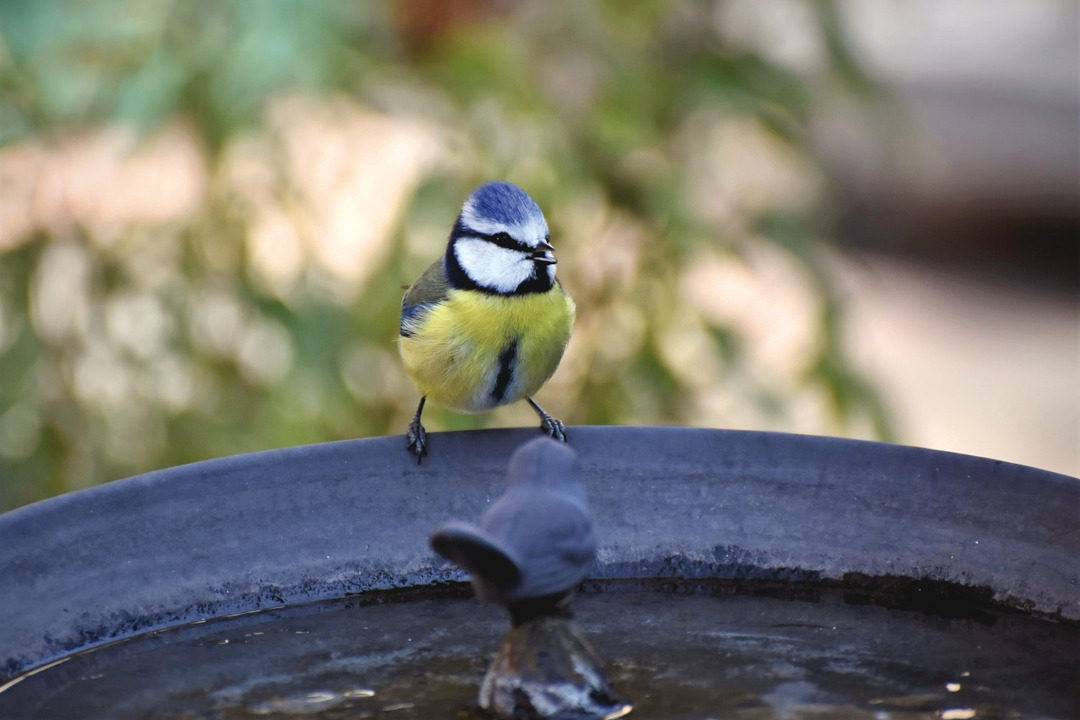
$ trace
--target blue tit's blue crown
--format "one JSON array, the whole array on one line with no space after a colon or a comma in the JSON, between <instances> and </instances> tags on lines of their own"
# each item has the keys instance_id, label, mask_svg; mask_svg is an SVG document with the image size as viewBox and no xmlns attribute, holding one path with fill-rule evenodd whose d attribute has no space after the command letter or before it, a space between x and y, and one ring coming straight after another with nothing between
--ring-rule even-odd
<instances>
[{"instance_id":1,"label":"blue tit's blue crown","mask_svg":"<svg viewBox=\"0 0 1080 720\"><path fill-rule=\"evenodd\" d=\"M529 194L512 184L504 182L491 182L477 188L466 202L462 218L468 228L470 219L501 224L508 227L518 227L523 228L532 225L546 224L541 209ZM518 237L522 242L529 242L526 237ZM465 217L466 211L470 211L470 217Z\"/></svg>"},{"instance_id":2,"label":"blue tit's blue crown","mask_svg":"<svg viewBox=\"0 0 1080 720\"><path fill-rule=\"evenodd\" d=\"M535 248L548 237L548 228L542 211L530 195L515 185L504 182L492 182L481 186L472 193L463 205L456 228L459 233L466 234L473 233L480 236L491 236L505 232L516 242L530 248Z\"/></svg>"}]
</instances>

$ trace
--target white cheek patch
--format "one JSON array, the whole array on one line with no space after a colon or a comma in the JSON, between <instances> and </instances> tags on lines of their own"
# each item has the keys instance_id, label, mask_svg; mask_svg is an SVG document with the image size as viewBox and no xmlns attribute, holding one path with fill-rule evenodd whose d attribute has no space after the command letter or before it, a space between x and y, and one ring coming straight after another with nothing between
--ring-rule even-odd
<instances>
[{"instance_id":1,"label":"white cheek patch","mask_svg":"<svg viewBox=\"0 0 1080 720\"><path fill-rule=\"evenodd\" d=\"M474 202L470 199L462 209L461 216L465 226L478 234L487 235L493 235L500 232L505 232L518 241L535 248L548 236L548 227L542 215L531 216L521 223L510 224L503 222L497 222L478 214L475 209Z\"/></svg>"},{"instance_id":2,"label":"white cheek patch","mask_svg":"<svg viewBox=\"0 0 1080 720\"><path fill-rule=\"evenodd\" d=\"M452 246L458 262L468 277L478 284L501 293L511 293L523 282L534 276L535 264L529 256L522 252L500 247L479 238L462 237L456 240Z\"/></svg>"}]
</instances>

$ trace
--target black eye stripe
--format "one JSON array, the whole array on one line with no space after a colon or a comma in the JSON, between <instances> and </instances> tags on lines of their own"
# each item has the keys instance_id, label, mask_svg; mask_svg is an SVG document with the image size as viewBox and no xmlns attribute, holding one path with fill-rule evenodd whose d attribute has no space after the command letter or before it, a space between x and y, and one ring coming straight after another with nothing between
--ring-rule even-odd
<instances>
[{"instance_id":1,"label":"black eye stripe","mask_svg":"<svg viewBox=\"0 0 1080 720\"><path fill-rule=\"evenodd\" d=\"M481 235L482 238L500 247L508 249L515 250L527 253L531 253L533 249L511 237L508 233L502 232L489 235Z\"/></svg>"}]
</instances>

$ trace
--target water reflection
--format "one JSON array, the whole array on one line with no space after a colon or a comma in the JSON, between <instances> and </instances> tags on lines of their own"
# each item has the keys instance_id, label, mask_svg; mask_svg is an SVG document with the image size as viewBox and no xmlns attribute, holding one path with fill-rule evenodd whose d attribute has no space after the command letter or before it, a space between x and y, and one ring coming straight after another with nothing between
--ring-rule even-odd
<instances>
[{"instance_id":1,"label":"water reflection","mask_svg":"<svg viewBox=\"0 0 1080 720\"><path fill-rule=\"evenodd\" d=\"M1080 717L1080 702L1075 689L1075 649L1080 643L1080 627L1040 621L1014 613L995 614L992 622L930 617L902 609L846 604L841 593L820 592L812 601L739 594L699 583L674 592L667 586L597 584L575 597L575 609L591 640L610 659L602 668L618 688L632 691L637 720L777 720L781 718L840 718L860 720L942 720L947 717L1065 719ZM0 692L0 716L7 720L137 720L161 716L196 720L308 720L478 720L484 716L475 708L478 680L502 633L499 610L464 597L370 602L356 598L262 612L155 633L75 656L26 677Z\"/></svg>"},{"instance_id":2,"label":"water reflection","mask_svg":"<svg viewBox=\"0 0 1080 720\"><path fill-rule=\"evenodd\" d=\"M320 691L290 696L272 698L254 703L245 709L253 715L309 715L322 714L330 708L348 706L351 699L374 697L374 691L363 689L356 689L339 693L331 691Z\"/></svg>"}]
</instances>

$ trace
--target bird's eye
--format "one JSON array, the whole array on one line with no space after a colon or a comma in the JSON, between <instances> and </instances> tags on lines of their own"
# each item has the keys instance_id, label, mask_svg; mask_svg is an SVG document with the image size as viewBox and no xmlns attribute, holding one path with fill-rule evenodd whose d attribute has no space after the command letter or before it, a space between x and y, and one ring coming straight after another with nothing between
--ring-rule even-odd
<instances>
[{"instance_id":1,"label":"bird's eye","mask_svg":"<svg viewBox=\"0 0 1080 720\"><path fill-rule=\"evenodd\" d=\"M515 240L506 232L500 232L489 236L489 240L498 246L509 249L520 249L520 243Z\"/></svg>"}]
</instances>

